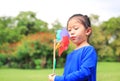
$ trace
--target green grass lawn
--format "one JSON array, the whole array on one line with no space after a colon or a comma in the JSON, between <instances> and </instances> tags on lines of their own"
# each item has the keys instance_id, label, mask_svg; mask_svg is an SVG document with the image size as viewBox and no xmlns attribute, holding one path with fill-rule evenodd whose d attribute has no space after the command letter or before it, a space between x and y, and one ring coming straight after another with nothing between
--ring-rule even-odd
<instances>
[{"instance_id":1,"label":"green grass lawn","mask_svg":"<svg viewBox=\"0 0 120 81\"><path fill-rule=\"evenodd\" d=\"M99 64L98 62L97 73L97 81L120 81L120 63L109 62L105 63L107 62L100 62Z\"/></svg>"},{"instance_id":2,"label":"green grass lawn","mask_svg":"<svg viewBox=\"0 0 120 81\"><path fill-rule=\"evenodd\" d=\"M0 69L0 81L48 81L48 75L52 73L52 69L48 69L36 70L31 70L15 69ZM120 81L120 63L108 62L110 63L104 62L100 62L98 63L97 72L97 81ZM56 69L56 74L62 75L61 74L63 73L63 69Z\"/></svg>"}]
</instances>

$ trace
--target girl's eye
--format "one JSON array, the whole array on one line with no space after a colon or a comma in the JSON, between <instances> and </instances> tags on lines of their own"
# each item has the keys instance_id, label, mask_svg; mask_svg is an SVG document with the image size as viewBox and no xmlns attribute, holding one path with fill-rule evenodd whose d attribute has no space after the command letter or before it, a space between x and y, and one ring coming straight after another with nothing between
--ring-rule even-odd
<instances>
[{"instance_id":1,"label":"girl's eye","mask_svg":"<svg viewBox=\"0 0 120 81\"><path fill-rule=\"evenodd\" d=\"M79 27L76 27L73 29L78 30Z\"/></svg>"},{"instance_id":2,"label":"girl's eye","mask_svg":"<svg viewBox=\"0 0 120 81\"><path fill-rule=\"evenodd\" d=\"M72 29L68 29L68 32L72 31L70 30Z\"/></svg>"}]
</instances>

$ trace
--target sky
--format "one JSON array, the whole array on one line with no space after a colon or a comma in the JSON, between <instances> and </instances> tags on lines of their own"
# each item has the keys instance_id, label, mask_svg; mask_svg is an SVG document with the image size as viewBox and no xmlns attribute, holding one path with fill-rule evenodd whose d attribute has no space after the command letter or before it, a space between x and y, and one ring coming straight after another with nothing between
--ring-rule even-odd
<instances>
[{"instance_id":1,"label":"sky","mask_svg":"<svg viewBox=\"0 0 120 81\"><path fill-rule=\"evenodd\" d=\"M22 11L32 11L36 13L36 17L48 23L49 25L49 26L56 20L57 20L63 25L61 26L66 26L66 25L68 18L74 14L79 13L86 15L94 14L99 16L99 21L105 21L112 17L116 17L120 16L120 0L0 0L0 16L11 16L15 17L16 16Z\"/></svg>"}]
</instances>

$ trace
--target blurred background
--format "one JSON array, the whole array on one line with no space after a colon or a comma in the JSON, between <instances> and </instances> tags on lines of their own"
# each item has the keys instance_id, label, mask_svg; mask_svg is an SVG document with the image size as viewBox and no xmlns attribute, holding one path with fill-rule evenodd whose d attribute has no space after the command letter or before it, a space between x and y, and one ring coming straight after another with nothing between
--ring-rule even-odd
<instances>
[{"instance_id":1,"label":"blurred background","mask_svg":"<svg viewBox=\"0 0 120 81\"><path fill-rule=\"evenodd\" d=\"M31 73L29 73L25 75L34 74L38 74L41 76L35 75L37 76L31 76L34 77L33 80L30 78L23 77L22 81L27 81L25 80L34 81L38 80L40 81L47 80L47 76L50 72L52 68L53 46L53 39L55 38L56 30L63 28L61 27L66 27L66 25L68 18L72 15L76 13L79 13L84 14L89 16L91 20L93 31L92 35L90 39L90 43L96 48L98 55L98 81L118 81L118 80L120 76L120 72L118 67L120 67L120 34L120 1L118 0L4 0L0 0L0 78L2 81L6 81L8 80L5 75L10 75L10 73L15 71L16 72L12 74L16 74L20 72L24 70L25 72L22 73L17 76L19 77L23 75L23 74L27 73L26 70ZM58 74L62 74L66 56L69 53L74 49L74 45L70 42L69 49L63 53L61 57L58 57L57 52L56 54L57 62L56 69L57 67ZM11 81L15 81L15 77L13 77ZM40 75L40 74L45 73L44 76ZM31 70L36 70L32 73ZM116 78L111 79L109 78L114 77ZM38 73L35 72L40 72Z\"/></svg>"}]
</instances>

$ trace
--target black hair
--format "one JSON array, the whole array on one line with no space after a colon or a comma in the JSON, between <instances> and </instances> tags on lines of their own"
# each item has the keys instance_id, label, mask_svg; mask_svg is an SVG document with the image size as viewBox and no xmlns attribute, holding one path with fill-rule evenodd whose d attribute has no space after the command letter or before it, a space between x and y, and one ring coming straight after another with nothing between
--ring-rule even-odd
<instances>
[{"instance_id":1,"label":"black hair","mask_svg":"<svg viewBox=\"0 0 120 81\"><path fill-rule=\"evenodd\" d=\"M75 17L79 19L82 24L83 24L86 29L89 27L91 27L91 23L89 17L86 15L79 14L75 14L73 15L68 19L67 24L67 28L68 26L68 24L71 19Z\"/></svg>"}]
</instances>

